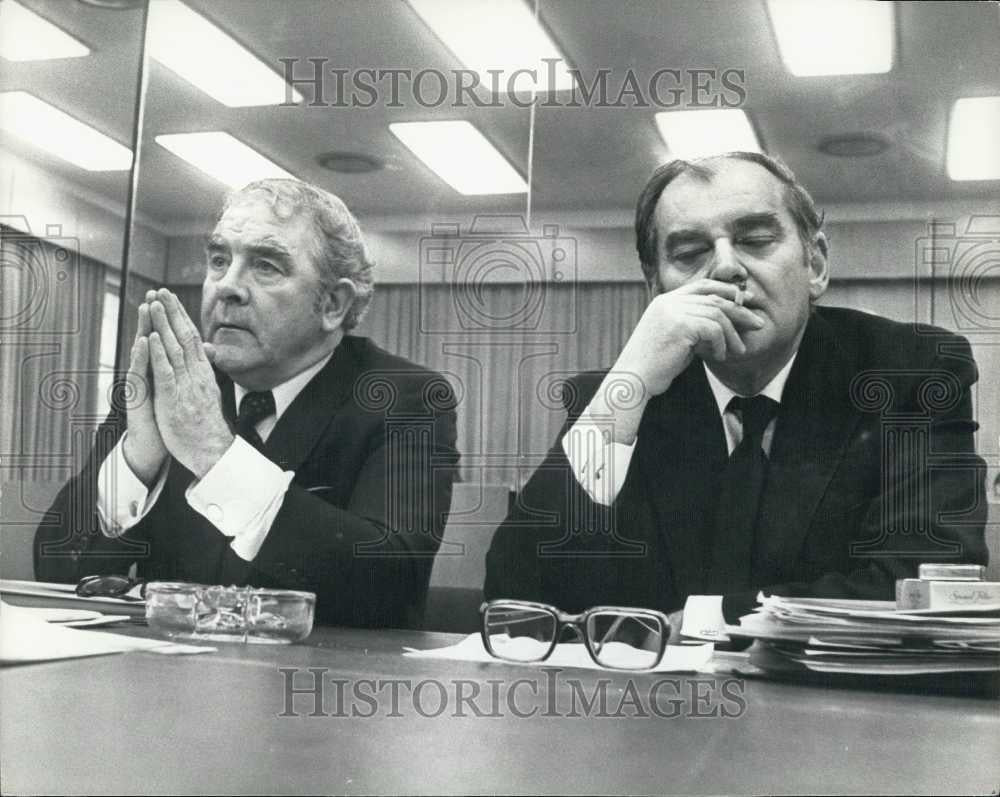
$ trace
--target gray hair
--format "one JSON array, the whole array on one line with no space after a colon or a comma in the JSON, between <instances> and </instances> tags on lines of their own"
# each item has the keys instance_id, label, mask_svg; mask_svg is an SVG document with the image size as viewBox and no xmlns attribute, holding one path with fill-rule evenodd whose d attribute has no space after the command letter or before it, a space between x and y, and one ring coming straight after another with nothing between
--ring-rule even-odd
<instances>
[{"instance_id":1,"label":"gray hair","mask_svg":"<svg viewBox=\"0 0 1000 797\"><path fill-rule=\"evenodd\" d=\"M371 258L363 238L359 223L341 199L331 193L305 182L292 179L272 178L252 182L227 196L222 213L254 192L268 195L272 212L279 218L288 219L303 213L308 214L315 232L316 247L313 253L314 262L320 275L321 290L317 300L317 306L340 279L349 279L355 287L355 298L342 323L343 330L348 333L360 322L369 306L375 286L374 272L375 264Z\"/></svg>"}]
</instances>

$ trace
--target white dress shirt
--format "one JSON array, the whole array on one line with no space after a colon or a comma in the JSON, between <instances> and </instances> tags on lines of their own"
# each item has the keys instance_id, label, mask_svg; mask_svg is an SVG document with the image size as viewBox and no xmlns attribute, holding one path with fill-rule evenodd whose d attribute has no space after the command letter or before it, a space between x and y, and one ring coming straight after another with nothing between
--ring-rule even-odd
<instances>
[{"instance_id":1,"label":"white dress shirt","mask_svg":"<svg viewBox=\"0 0 1000 797\"><path fill-rule=\"evenodd\" d=\"M284 471L242 438L236 435L232 445L202 479L191 484L184 495L190 506L205 517L224 535L233 538L230 545L234 552L246 561L252 561L259 551L282 504L284 496L294 476L293 471ZM148 490L129 468L123 453L124 435L102 464L99 472L97 509L102 531L108 537L120 536L140 521L150 510L162 493L170 463L169 457L152 488ZM260 421L255 427L262 440L266 441L279 419L302 390L329 361L332 354L292 378L272 389L276 412ZM248 390L234 383L236 408Z\"/></svg>"},{"instance_id":2,"label":"white dress shirt","mask_svg":"<svg viewBox=\"0 0 1000 797\"><path fill-rule=\"evenodd\" d=\"M594 502L606 506L611 505L617 497L626 478L637 440L629 444L614 442L606 423L603 428L585 411L563 437L561 443L575 477L580 485ZM725 624L722 613L722 596L689 596L685 605L683 629L684 635L710 639L726 639L723 630ZM742 438L742 420L733 411L726 411L733 396L740 395L722 383L703 362L708 381L724 427L728 451L731 455ZM780 404L789 374L797 355L797 351L760 393ZM762 445L765 452L770 452L776 421L774 417L765 428Z\"/></svg>"}]
</instances>

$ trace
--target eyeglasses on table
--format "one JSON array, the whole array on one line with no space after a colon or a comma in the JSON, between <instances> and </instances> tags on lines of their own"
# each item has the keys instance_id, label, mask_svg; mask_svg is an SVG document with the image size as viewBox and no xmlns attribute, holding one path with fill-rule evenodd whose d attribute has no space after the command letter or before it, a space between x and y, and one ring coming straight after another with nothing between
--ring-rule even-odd
<instances>
[{"instance_id":1,"label":"eyeglasses on table","mask_svg":"<svg viewBox=\"0 0 1000 797\"><path fill-rule=\"evenodd\" d=\"M523 663L544 661L551 655L566 628L570 628L583 642L592 660L601 667L640 671L654 669L662 660L670 633L670 623L667 615L655 610L614 606L597 606L578 614L569 614L547 604L524 601L501 599L483 603L480 608L482 641L487 652L497 659Z\"/></svg>"},{"instance_id":2,"label":"eyeglasses on table","mask_svg":"<svg viewBox=\"0 0 1000 797\"><path fill-rule=\"evenodd\" d=\"M76 585L75 594L81 597L113 597L128 601L142 601L145 597L146 583L142 580L136 580L124 575L113 574L109 575L92 575L84 577Z\"/></svg>"}]
</instances>

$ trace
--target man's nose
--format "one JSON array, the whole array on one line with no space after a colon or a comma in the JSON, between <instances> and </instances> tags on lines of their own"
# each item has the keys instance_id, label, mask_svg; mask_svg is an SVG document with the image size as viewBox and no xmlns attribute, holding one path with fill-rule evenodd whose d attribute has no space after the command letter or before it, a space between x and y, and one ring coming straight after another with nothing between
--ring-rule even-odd
<instances>
[{"instance_id":1,"label":"man's nose","mask_svg":"<svg viewBox=\"0 0 1000 797\"><path fill-rule=\"evenodd\" d=\"M709 276L713 279L728 282L736 282L745 281L747 277L747 271L740 262L731 241L725 237L716 240L714 248L712 266Z\"/></svg>"},{"instance_id":2,"label":"man's nose","mask_svg":"<svg viewBox=\"0 0 1000 797\"><path fill-rule=\"evenodd\" d=\"M220 299L241 303L247 303L249 296L249 292L246 285L246 271L238 261L233 261L216 284L217 293Z\"/></svg>"}]
</instances>

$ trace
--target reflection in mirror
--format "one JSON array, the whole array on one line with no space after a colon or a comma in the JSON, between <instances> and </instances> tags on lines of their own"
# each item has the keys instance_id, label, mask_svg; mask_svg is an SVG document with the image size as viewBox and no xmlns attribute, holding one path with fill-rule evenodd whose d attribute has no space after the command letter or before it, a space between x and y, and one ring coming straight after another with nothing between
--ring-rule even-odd
<instances>
[{"instance_id":1,"label":"reflection in mirror","mask_svg":"<svg viewBox=\"0 0 1000 797\"><path fill-rule=\"evenodd\" d=\"M506 402L521 362L550 344L537 337L527 349L521 332L541 317L540 292L559 241L528 227L531 99L529 80L511 75L559 53L557 44L523 1L476 5L477 13L456 12L460 5L419 2L336 3L320 0L281 4L235 0L152 2L147 50L150 56L138 193L138 210L169 232L165 283L177 292L192 317L198 320L205 269L205 236L212 231L227 193L257 177L289 175L335 193L357 217L374 260L376 289L366 317L356 331L389 351L444 374L461 400L458 417L463 480L513 484L520 448L516 407ZM497 43L519 41L532 31L538 34L537 52L519 45L507 53ZM490 47L486 64L503 68L491 78L475 55ZM507 83L521 90L507 94Z\"/></svg>"},{"instance_id":2,"label":"reflection in mirror","mask_svg":"<svg viewBox=\"0 0 1000 797\"><path fill-rule=\"evenodd\" d=\"M3 546L0 577L31 578L31 536L59 488L79 469L90 448L94 429L109 410L124 257L128 195L141 58L144 11L141 2L106 3L60 0L4 0L0 5L0 288L0 407L0 477ZM167 238L147 219L135 223L130 268L147 279L162 280Z\"/></svg>"}]
</instances>

